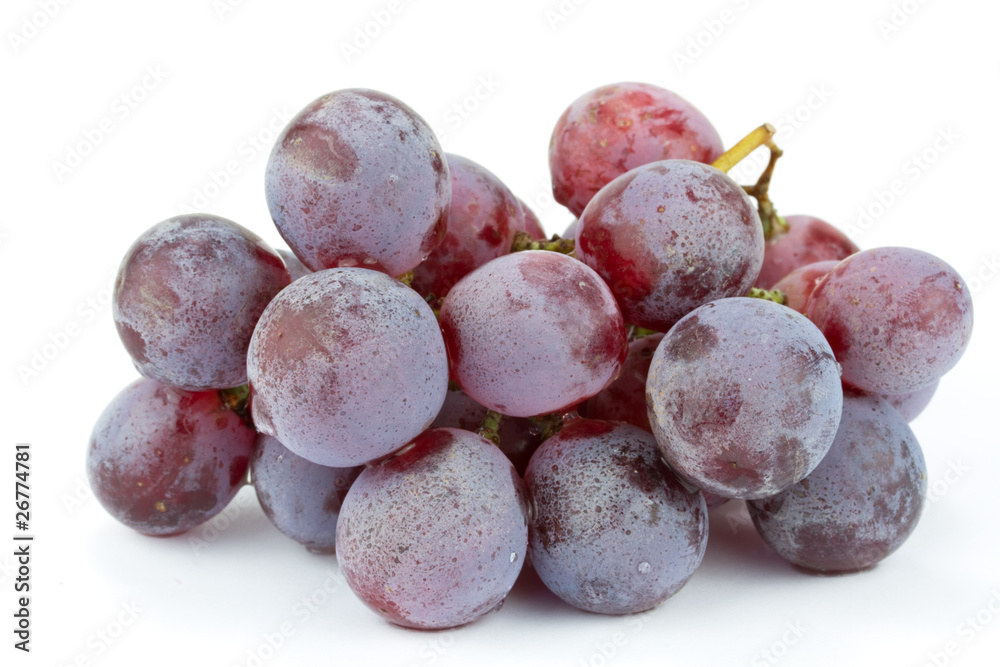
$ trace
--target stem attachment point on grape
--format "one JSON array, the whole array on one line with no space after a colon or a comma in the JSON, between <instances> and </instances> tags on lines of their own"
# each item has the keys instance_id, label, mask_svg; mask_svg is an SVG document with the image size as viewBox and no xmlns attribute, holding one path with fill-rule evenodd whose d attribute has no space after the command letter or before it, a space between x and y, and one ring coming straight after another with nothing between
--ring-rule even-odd
<instances>
[{"instance_id":1,"label":"stem attachment point on grape","mask_svg":"<svg viewBox=\"0 0 1000 667\"><path fill-rule=\"evenodd\" d=\"M511 253L527 250L545 250L570 255L574 254L575 248L575 240L561 238L557 235L553 235L550 240L536 240L527 232L520 231L515 234L511 247Z\"/></svg>"},{"instance_id":2,"label":"stem attachment point on grape","mask_svg":"<svg viewBox=\"0 0 1000 667\"><path fill-rule=\"evenodd\" d=\"M786 297L785 293L779 290L767 290L753 287L747 296L750 298L755 298L774 302L782 305L786 305Z\"/></svg>"},{"instance_id":3,"label":"stem attachment point on grape","mask_svg":"<svg viewBox=\"0 0 1000 667\"><path fill-rule=\"evenodd\" d=\"M499 446L500 440L499 429L504 415L489 409L484 417L478 432L480 436L490 441L495 445Z\"/></svg>"}]
</instances>

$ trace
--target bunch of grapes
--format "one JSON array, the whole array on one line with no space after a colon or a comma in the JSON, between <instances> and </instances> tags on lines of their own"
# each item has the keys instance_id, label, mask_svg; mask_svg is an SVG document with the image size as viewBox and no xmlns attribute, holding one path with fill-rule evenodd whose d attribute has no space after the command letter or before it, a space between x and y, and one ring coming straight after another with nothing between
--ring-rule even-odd
<instances>
[{"instance_id":1,"label":"bunch of grapes","mask_svg":"<svg viewBox=\"0 0 1000 667\"><path fill-rule=\"evenodd\" d=\"M766 124L726 151L710 122L686 100L654 85L624 83L598 88L573 102L556 124L549 150L554 196L578 217L569 238L545 238L536 216L491 171L464 157L446 154L425 121L402 101L362 88L332 92L308 104L279 135L265 170L269 213L290 249L276 249L229 219L199 213L172 218L151 227L128 250L115 281L113 314L118 333L142 378L125 388L98 418L87 453L88 480L101 503L117 520L146 535L174 536L212 518L249 482L267 516L281 532L317 553L334 553L348 584L366 605L395 625L426 629L462 626L499 607L527 563L559 598L583 610L611 615L647 611L676 593L693 575L707 547L709 510L732 498L745 502L763 539L784 559L811 573L867 570L897 549L914 530L926 495L927 475L920 447L908 426L967 347L972 327L971 294L954 268L924 251L899 247L860 250L836 228L814 216L779 216L768 192L779 151ZM772 157L757 183L742 187L725 172L762 145Z\"/></svg>"}]
</instances>

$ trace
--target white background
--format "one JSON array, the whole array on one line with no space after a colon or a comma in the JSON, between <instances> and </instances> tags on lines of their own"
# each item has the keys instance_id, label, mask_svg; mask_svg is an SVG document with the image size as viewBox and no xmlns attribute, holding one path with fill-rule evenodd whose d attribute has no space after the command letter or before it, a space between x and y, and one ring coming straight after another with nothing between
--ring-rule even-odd
<instances>
[{"instance_id":1,"label":"white background","mask_svg":"<svg viewBox=\"0 0 1000 667\"><path fill-rule=\"evenodd\" d=\"M2 116L0 250L3 296L0 542L13 545L13 443L32 443L32 654L13 650L13 546L0 546L0 660L6 665L310 665L315 664L440 665L768 665L993 665L1000 650L1000 568L997 508L997 326L998 308L997 123L1000 5L988 1L902 2L910 13L894 14L891 0L643 2L401 0L390 22L349 58L343 49L389 0L347 2L183 0L157 4L110 0L52 2L48 18L37 0L6 0L0 13ZM974 292L977 328L968 352L913 427L925 450L933 498L911 540L872 572L828 579L802 575L768 552L734 502L714 515L706 561L683 591L653 612L626 618L593 616L567 607L531 581L519 583L500 612L456 632L422 633L390 627L356 600L339 577L334 559L311 555L268 525L250 489L212 525L174 539L147 539L115 523L85 490L84 451L92 424L109 400L136 375L114 332L106 297L120 258L137 234L186 206L229 217L279 245L266 208L261 181L273 131L309 100L332 90L363 85L405 100L444 134L444 147L488 166L537 211L551 234L572 219L548 197L547 144L557 117L574 98L599 85L624 80L653 81L693 101L714 123L728 146L765 120L776 124L785 154L777 169L772 194L781 212L815 214L848 229L861 246L906 245L934 252L960 271ZM76 149L87 154L67 171L58 166ZM240 172L227 180L217 176L231 161Z\"/></svg>"}]
</instances>

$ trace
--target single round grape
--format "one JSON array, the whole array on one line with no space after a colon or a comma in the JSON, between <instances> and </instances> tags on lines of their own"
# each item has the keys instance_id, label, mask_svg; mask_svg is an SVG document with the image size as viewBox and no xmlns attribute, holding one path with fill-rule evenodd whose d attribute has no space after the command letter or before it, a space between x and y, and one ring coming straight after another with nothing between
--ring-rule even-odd
<instances>
[{"instance_id":1,"label":"single round grape","mask_svg":"<svg viewBox=\"0 0 1000 667\"><path fill-rule=\"evenodd\" d=\"M820 282L810 298L806 314L825 335L843 369L843 382L871 393L900 394L916 391L935 382L956 364L968 346L973 324L973 308L970 291L961 276L944 261L928 253L910 248L886 247L866 250L844 260Z\"/></svg>"},{"instance_id":2,"label":"single round grape","mask_svg":"<svg viewBox=\"0 0 1000 667\"><path fill-rule=\"evenodd\" d=\"M764 289L771 289L774 284L797 268L817 262L829 260L839 261L859 251L859 247L841 231L832 225L816 217L805 215L794 215L785 217L788 229L775 229L773 235L766 240L763 264L755 285Z\"/></svg>"},{"instance_id":3,"label":"single round grape","mask_svg":"<svg viewBox=\"0 0 1000 667\"><path fill-rule=\"evenodd\" d=\"M498 432L499 440L498 446L515 467L519 475L523 475L531 456L542 442L543 428L530 419L505 416L501 420ZM476 402L459 388L450 388L440 411L432 423L430 428L456 428L478 433L488 412L487 408Z\"/></svg>"},{"instance_id":4,"label":"single round grape","mask_svg":"<svg viewBox=\"0 0 1000 667\"><path fill-rule=\"evenodd\" d=\"M652 430L649 420L646 404L646 384L649 368L654 354L664 334L654 334L637 339L630 343L627 356L619 376L606 388L586 402L584 409L588 418L602 420L626 422L648 431Z\"/></svg>"},{"instance_id":5,"label":"single round grape","mask_svg":"<svg viewBox=\"0 0 1000 667\"><path fill-rule=\"evenodd\" d=\"M522 209L523 231L527 232L534 239L541 239L548 238L546 234L540 220L530 207L521 199L517 197Z\"/></svg>"},{"instance_id":6,"label":"single round grape","mask_svg":"<svg viewBox=\"0 0 1000 667\"><path fill-rule=\"evenodd\" d=\"M333 553L335 549L336 527L342 503L351 485L362 471L363 467L338 468L319 465L302 458L286 448L277 439L265 434L259 434L250 459L251 474L256 494L264 513L276 528L314 553Z\"/></svg>"},{"instance_id":7,"label":"single round grape","mask_svg":"<svg viewBox=\"0 0 1000 667\"><path fill-rule=\"evenodd\" d=\"M624 614L649 610L674 594L688 581L703 558L708 538L707 508L701 492L688 492L661 460L655 439L649 433L629 424L581 419L569 422L559 433L545 441L530 461L525 479L532 509L529 531L529 553L534 569L548 588L567 603L586 611L608 614Z\"/></svg>"},{"instance_id":8,"label":"single round grape","mask_svg":"<svg viewBox=\"0 0 1000 667\"><path fill-rule=\"evenodd\" d=\"M835 437L842 408L842 394L839 371L830 347L818 330L804 316L784 306L760 299L736 298L711 302L690 313L665 335L652 359L647 382L647 405L654 434L671 469L701 489L729 498L758 498L772 495L802 479L819 464Z\"/></svg>"},{"instance_id":9,"label":"single round grape","mask_svg":"<svg viewBox=\"0 0 1000 667\"><path fill-rule=\"evenodd\" d=\"M281 257L257 235L226 219L206 214L176 216L152 226L132 244L119 269L113 291L113 317L120 337L141 375L190 391L232 388L246 383L246 353L256 322L271 299L291 281Z\"/></svg>"},{"instance_id":10,"label":"single round grape","mask_svg":"<svg viewBox=\"0 0 1000 667\"><path fill-rule=\"evenodd\" d=\"M269 210L279 232L302 262L313 271L341 266L358 266L383 269L392 275L402 275L415 267L437 246L444 235L451 192L448 169L441 146L428 125L415 111L391 96L373 90L349 89L326 94L310 103L282 130L270 155L265 173L265 190Z\"/></svg>"},{"instance_id":11,"label":"single round grape","mask_svg":"<svg viewBox=\"0 0 1000 667\"><path fill-rule=\"evenodd\" d=\"M564 411L589 398L609 384L618 373L627 353L626 330L613 296L595 272L574 258L548 251L522 251L494 259L463 278L450 292L440 311L440 321L454 378L475 401L506 416L526 417Z\"/></svg>"},{"instance_id":12,"label":"single round grape","mask_svg":"<svg viewBox=\"0 0 1000 667\"><path fill-rule=\"evenodd\" d=\"M153 536L166 536L178 534L204 523L224 509L245 482L248 463L256 433L225 405L218 392L189 392L144 378L135 381L116 396L100 416L92 432L87 453L86 469L91 489L103 507L117 520L140 533Z\"/></svg>"},{"instance_id":13,"label":"single round grape","mask_svg":"<svg viewBox=\"0 0 1000 667\"><path fill-rule=\"evenodd\" d=\"M710 163L723 153L722 141L714 127L696 108L675 93L650 84L625 82L601 87L583 95L566 109L556 124L549 147L549 161L555 199L579 217L590 200L600 189L625 172L647 163L669 159L684 159Z\"/></svg>"},{"instance_id":14,"label":"single round grape","mask_svg":"<svg viewBox=\"0 0 1000 667\"><path fill-rule=\"evenodd\" d=\"M525 229L524 211L520 203L499 178L482 166L464 157L448 153L447 158L451 182L451 203L449 211L447 231L441 244L415 269L411 287L423 296L444 297L455 283L470 272L490 260L509 253L516 232Z\"/></svg>"},{"instance_id":15,"label":"single round grape","mask_svg":"<svg viewBox=\"0 0 1000 667\"><path fill-rule=\"evenodd\" d=\"M300 261L290 250L279 248L276 250L285 263L290 275L292 281L311 273L313 272Z\"/></svg>"},{"instance_id":16,"label":"single round grape","mask_svg":"<svg viewBox=\"0 0 1000 667\"><path fill-rule=\"evenodd\" d=\"M512 465L495 446L476 434L456 429L432 429L423 433L397 455L365 470L356 480L342 506L337 531L336 557L348 584L365 604L394 624L415 628L438 629L464 625L497 608L511 589L524 563L527 544L526 504L523 483Z\"/></svg>"},{"instance_id":17,"label":"single round grape","mask_svg":"<svg viewBox=\"0 0 1000 667\"><path fill-rule=\"evenodd\" d=\"M247 362L252 394L252 415L258 430L276 437L284 446L315 464L349 468L382 457L403 446L431 423L444 401L449 377L445 347L433 311L417 293L384 273L360 268L340 268L317 272L295 281L274 299L262 316L252 338Z\"/></svg>"},{"instance_id":18,"label":"single round grape","mask_svg":"<svg viewBox=\"0 0 1000 667\"><path fill-rule=\"evenodd\" d=\"M764 241L760 219L750 197L729 176L710 166L686 160L671 160L646 164L619 177L594 196L579 220L576 239L576 255L602 277L616 297L627 323L658 331L667 331L678 319L702 304L720 298L746 295L756 279L763 259Z\"/></svg>"},{"instance_id":19,"label":"single round grape","mask_svg":"<svg viewBox=\"0 0 1000 667\"><path fill-rule=\"evenodd\" d=\"M809 476L775 496L747 502L751 517L761 536L781 557L806 570L824 573L851 572L870 568L900 547L916 526L926 496L927 484L926 467L918 441L899 413L880 397L849 394L844 397L843 414L837 436L827 456Z\"/></svg>"},{"instance_id":20,"label":"single round grape","mask_svg":"<svg viewBox=\"0 0 1000 667\"><path fill-rule=\"evenodd\" d=\"M822 280L839 262L835 260L828 260L805 265L794 270L773 285L771 289L778 290L785 294L785 305L800 313L805 314L809 298L817 286Z\"/></svg>"},{"instance_id":21,"label":"single round grape","mask_svg":"<svg viewBox=\"0 0 1000 667\"><path fill-rule=\"evenodd\" d=\"M911 422L919 416L929 404L933 397L939 385L938 381L919 390L905 394L882 394L881 397L889 402L900 414L906 422Z\"/></svg>"}]
</instances>

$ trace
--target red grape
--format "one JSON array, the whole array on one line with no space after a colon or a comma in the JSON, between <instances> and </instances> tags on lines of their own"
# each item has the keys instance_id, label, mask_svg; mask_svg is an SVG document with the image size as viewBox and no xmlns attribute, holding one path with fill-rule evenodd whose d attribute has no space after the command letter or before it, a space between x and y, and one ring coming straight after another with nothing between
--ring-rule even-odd
<instances>
[{"instance_id":1,"label":"red grape","mask_svg":"<svg viewBox=\"0 0 1000 667\"><path fill-rule=\"evenodd\" d=\"M817 286L822 280L839 262L835 260L828 260L805 265L792 271L773 285L772 289L782 291L785 295L785 305L800 313L805 314L809 298Z\"/></svg>"},{"instance_id":2,"label":"red grape","mask_svg":"<svg viewBox=\"0 0 1000 667\"><path fill-rule=\"evenodd\" d=\"M634 341L630 343L627 357L619 376L606 388L586 402L584 409L588 418L612 421L623 421L648 431L652 430L649 420L646 404L646 382L651 361L658 345L663 338L663 334L653 334Z\"/></svg>"},{"instance_id":3,"label":"red grape","mask_svg":"<svg viewBox=\"0 0 1000 667\"><path fill-rule=\"evenodd\" d=\"M766 241L763 264L755 286L765 289L769 289L782 278L797 268L820 261L833 260L839 261L859 251L859 247L837 228L818 218L806 215L794 215L785 218L788 225L787 231L777 227Z\"/></svg>"}]
</instances>

